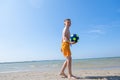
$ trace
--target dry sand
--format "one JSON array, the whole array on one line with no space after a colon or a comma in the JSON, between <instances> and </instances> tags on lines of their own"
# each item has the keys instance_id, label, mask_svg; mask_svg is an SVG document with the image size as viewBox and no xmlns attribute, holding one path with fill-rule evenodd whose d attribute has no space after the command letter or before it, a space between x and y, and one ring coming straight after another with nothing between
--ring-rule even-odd
<instances>
[{"instance_id":1,"label":"dry sand","mask_svg":"<svg viewBox=\"0 0 120 80\"><path fill-rule=\"evenodd\" d=\"M67 78L63 78L60 76L59 75L57 71L53 72L55 71L51 72L51 71L46 72L48 71L44 72L36 71L29 71L27 72L16 72L4 73L0 73L0 80L68 80ZM77 76L78 77L80 78L76 80L120 80L120 69L115 69L113 70L79 70L73 71L73 74Z\"/></svg>"}]
</instances>

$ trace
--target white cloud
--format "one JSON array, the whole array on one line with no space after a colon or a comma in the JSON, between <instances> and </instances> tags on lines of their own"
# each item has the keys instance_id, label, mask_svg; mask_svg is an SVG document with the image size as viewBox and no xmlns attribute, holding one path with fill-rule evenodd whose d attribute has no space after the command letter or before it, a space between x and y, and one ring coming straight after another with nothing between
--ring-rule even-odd
<instances>
[{"instance_id":1,"label":"white cloud","mask_svg":"<svg viewBox=\"0 0 120 80\"><path fill-rule=\"evenodd\" d=\"M108 33L108 34L114 29L112 28L116 28L120 27L120 21L115 21L111 22L109 24L101 25L102 24L98 25L90 25L88 30L83 31L82 34L84 35L88 35L86 36L92 39L95 39L100 37L100 36L105 34Z\"/></svg>"},{"instance_id":2,"label":"white cloud","mask_svg":"<svg viewBox=\"0 0 120 80\"><path fill-rule=\"evenodd\" d=\"M88 31L88 33L92 33L103 34L104 32L103 31L98 29L96 29Z\"/></svg>"},{"instance_id":3,"label":"white cloud","mask_svg":"<svg viewBox=\"0 0 120 80\"><path fill-rule=\"evenodd\" d=\"M90 25L88 30L87 28L86 30L81 32L81 34L85 37L89 39L93 39L91 40L96 39L100 37L106 33L107 31L108 28L109 30L108 25Z\"/></svg>"}]
</instances>

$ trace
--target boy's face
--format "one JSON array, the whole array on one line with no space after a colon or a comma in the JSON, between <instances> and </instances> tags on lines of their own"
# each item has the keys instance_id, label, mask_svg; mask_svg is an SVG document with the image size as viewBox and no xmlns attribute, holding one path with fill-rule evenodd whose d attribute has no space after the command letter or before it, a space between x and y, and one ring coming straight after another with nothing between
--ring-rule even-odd
<instances>
[{"instance_id":1,"label":"boy's face","mask_svg":"<svg viewBox=\"0 0 120 80\"><path fill-rule=\"evenodd\" d=\"M71 25L71 21L67 21L69 20L65 21L64 23L66 27L70 27Z\"/></svg>"}]
</instances>

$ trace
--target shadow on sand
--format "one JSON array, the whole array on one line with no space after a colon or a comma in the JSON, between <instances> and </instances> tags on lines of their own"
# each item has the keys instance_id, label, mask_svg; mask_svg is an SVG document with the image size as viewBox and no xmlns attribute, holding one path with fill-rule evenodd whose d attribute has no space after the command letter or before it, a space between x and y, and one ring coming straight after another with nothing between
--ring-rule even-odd
<instances>
[{"instance_id":1,"label":"shadow on sand","mask_svg":"<svg viewBox=\"0 0 120 80\"><path fill-rule=\"evenodd\" d=\"M83 77L78 77L78 80L81 79L83 80L86 79L90 80L88 79L92 80L96 79L97 80L120 80L120 76L87 76L85 77L81 78Z\"/></svg>"}]
</instances>

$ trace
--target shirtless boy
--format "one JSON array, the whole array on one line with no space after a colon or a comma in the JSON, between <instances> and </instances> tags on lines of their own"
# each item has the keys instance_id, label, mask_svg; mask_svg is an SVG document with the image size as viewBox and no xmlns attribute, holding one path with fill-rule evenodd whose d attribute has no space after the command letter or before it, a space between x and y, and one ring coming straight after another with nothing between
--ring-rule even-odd
<instances>
[{"instance_id":1,"label":"shirtless boy","mask_svg":"<svg viewBox=\"0 0 120 80\"><path fill-rule=\"evenodd\" d=\"M71 68L72 70L72 59L71 55L70 44L75 44L75 42L70 42L70 30L69 29L71 25L71 20L69 19L65 19L64 22L64 28L62 34L62 42L61 51L66 59L65 62L64 62L60 72L60 75L68 78L69 79L77 79L77 77L73 76L72 72ZM65 71L64 73L66 66L68 69L68 75L65 74Z\"/></svg>"}]
</instances>

